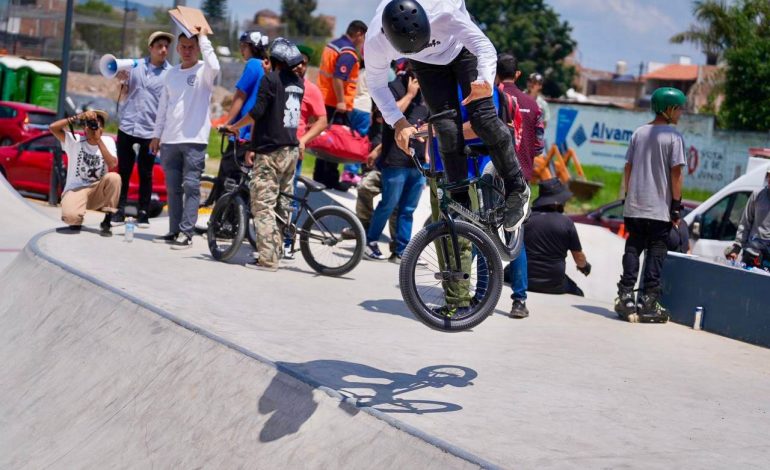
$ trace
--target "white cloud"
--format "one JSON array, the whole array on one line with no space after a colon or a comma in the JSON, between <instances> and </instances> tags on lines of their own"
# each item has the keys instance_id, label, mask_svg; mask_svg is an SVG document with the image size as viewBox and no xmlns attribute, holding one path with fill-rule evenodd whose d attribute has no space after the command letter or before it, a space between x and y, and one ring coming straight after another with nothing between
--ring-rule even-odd
<instances>
[{"instance_id":1,"label":"white cloud","mask_svg":"<svg viewBox=\"0 0 770 470\"><path fill-rule=\"evenodd\" d=\"M682 29L673 19L648 1L640 0L550 0L549 2L556 8L557 12L562 8L568 9L575 13L583 11L591 12L597 22L616 22L631 31L637 33L647 33L653 31L658 31L668 34Z\"/></svg>"}]
</instances>

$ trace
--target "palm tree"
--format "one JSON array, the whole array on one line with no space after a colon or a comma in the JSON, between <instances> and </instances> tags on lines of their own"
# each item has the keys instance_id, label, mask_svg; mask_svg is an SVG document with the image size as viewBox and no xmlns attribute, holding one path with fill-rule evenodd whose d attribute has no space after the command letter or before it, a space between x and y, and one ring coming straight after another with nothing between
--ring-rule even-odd
<instances>
[{"instance_id":1,"label":"palm tree","mask_svg":"<svg viewBox=\"0 0 770 470\"><path fill-rule=\"evenodd\" d=\"M725 0L695 0L693 4L693 14L697 22L687 30L671 37L670 42L677 44L688 42L700 47L706 56L708 65L716 65L722 57L724 51L730 46L735 34L734 23L731 19L730 8Z\"/></svg>"}]
</instances>

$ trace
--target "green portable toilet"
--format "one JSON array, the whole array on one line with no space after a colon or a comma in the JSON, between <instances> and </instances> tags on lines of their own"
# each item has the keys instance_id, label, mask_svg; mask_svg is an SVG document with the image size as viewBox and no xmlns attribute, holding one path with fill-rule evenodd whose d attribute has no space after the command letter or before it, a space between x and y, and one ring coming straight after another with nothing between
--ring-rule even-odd
<instances>
[{"instance_id":1,"label":"green portable toilet","mask_svg":"<svg viewBox=\"0 0 770 470\"><path fill-rule=\"evenodd\" d=\"M17 98L18 78L19 70L26 66L28 62L24 59L13 56L0 57L0 72L2 75L2 85L0 85L0 100L5 101L17 101L26 102L26 85L20 100ZM27 75L27 71L23 74Z\"/></svg>"},{"instance_id":2,"label":"green portable toilet","mask_svg":"<svg viewBox=\"0 0 770 470\"><path fill-rule=\"evenodd\" d=\"M21 70L29 69L29 74L28 103L47 108L57 111L59 92L61 81L61 69L57 66L49 62L30 60L27 66Z\"/></svg>"}]
</instances>

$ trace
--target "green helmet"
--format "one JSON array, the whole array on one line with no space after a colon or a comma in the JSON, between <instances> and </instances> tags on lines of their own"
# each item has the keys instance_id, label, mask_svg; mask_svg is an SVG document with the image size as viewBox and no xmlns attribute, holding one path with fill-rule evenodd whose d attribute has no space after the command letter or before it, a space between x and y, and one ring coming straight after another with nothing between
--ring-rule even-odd
<instances>
[{"instance_id":1,"label":"green helmet","mask_svg":"<svg viewBox=\"0 0 770 470\"><path fill-rule=\"evenodd\" d=\"M658 114L664 113L671 107L683 107L686 103L686 97L683 92L678 89L670 87L663 87L658 89L652 94L651 101L652 111Z\"/></svg>"}]
</instances>

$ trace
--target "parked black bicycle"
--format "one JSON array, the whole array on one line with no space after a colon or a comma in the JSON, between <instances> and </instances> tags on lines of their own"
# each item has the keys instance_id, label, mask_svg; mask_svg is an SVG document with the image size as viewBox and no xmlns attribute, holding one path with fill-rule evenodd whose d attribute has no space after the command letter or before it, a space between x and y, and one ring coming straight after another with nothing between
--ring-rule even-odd
<instances>
[{"instance_id":1,"label":"parked black bicycle","mask_svg":"<svg viewBox=\"0 0 770 470\"><path fill-rule=\"evenodd\" d=\"M328 206L312 209L307 201L311 193L323 191L325 187L321 184L300 175L299 180L307 189L302 197L282 192L280 196L296 203L298 208L288 221L277 214L276 218L285 240L290 240L290 252L300 251L310 267L320 274L331 276L341 276L355 268L362 258L365 241L364 229L357 217L350 210L337 206ZM238 182L229 177L225 182L225 191L215 204L208 224L207 235L210 252L215 259L222 261L228 261L236 254L249 232L248 228L251 224L250 195L251 168L238 161L241 172ZM351 239L342 236L343 230L354 235ZM256 240L249 240L255 246ZM295 247L299 240L299 249Z\"/></svg>"},{"instance_id":2,"label":"parked black bicycle","mask_svg":"<svg viewBox=\"0 0 770 470\"><path fill-rule=\"evenodd\" d=\"M429 143L430 168L422 171L430 184L433 222L414 236L403 253L399 276L401 293L409 309L424 323L433 328L448 331L466 330L479 324L494 311L502 291L503 273L501 258L515 259L521 250L523 231L507 232L503 229L504 187L502 180L492 169L479 170L478 159L489 152L484 145L466 147L466 154L473 160L477 176L452 183L447 182L443 171L437 171L433 146ZM432 123L437 119L456 116L456 111L448 110L433 116L428 121L428 130L415 136L433 141L434 134ZM453 200L449 194L468 191L471 203L469 208Z\"/></svg>"}]
</instances>

